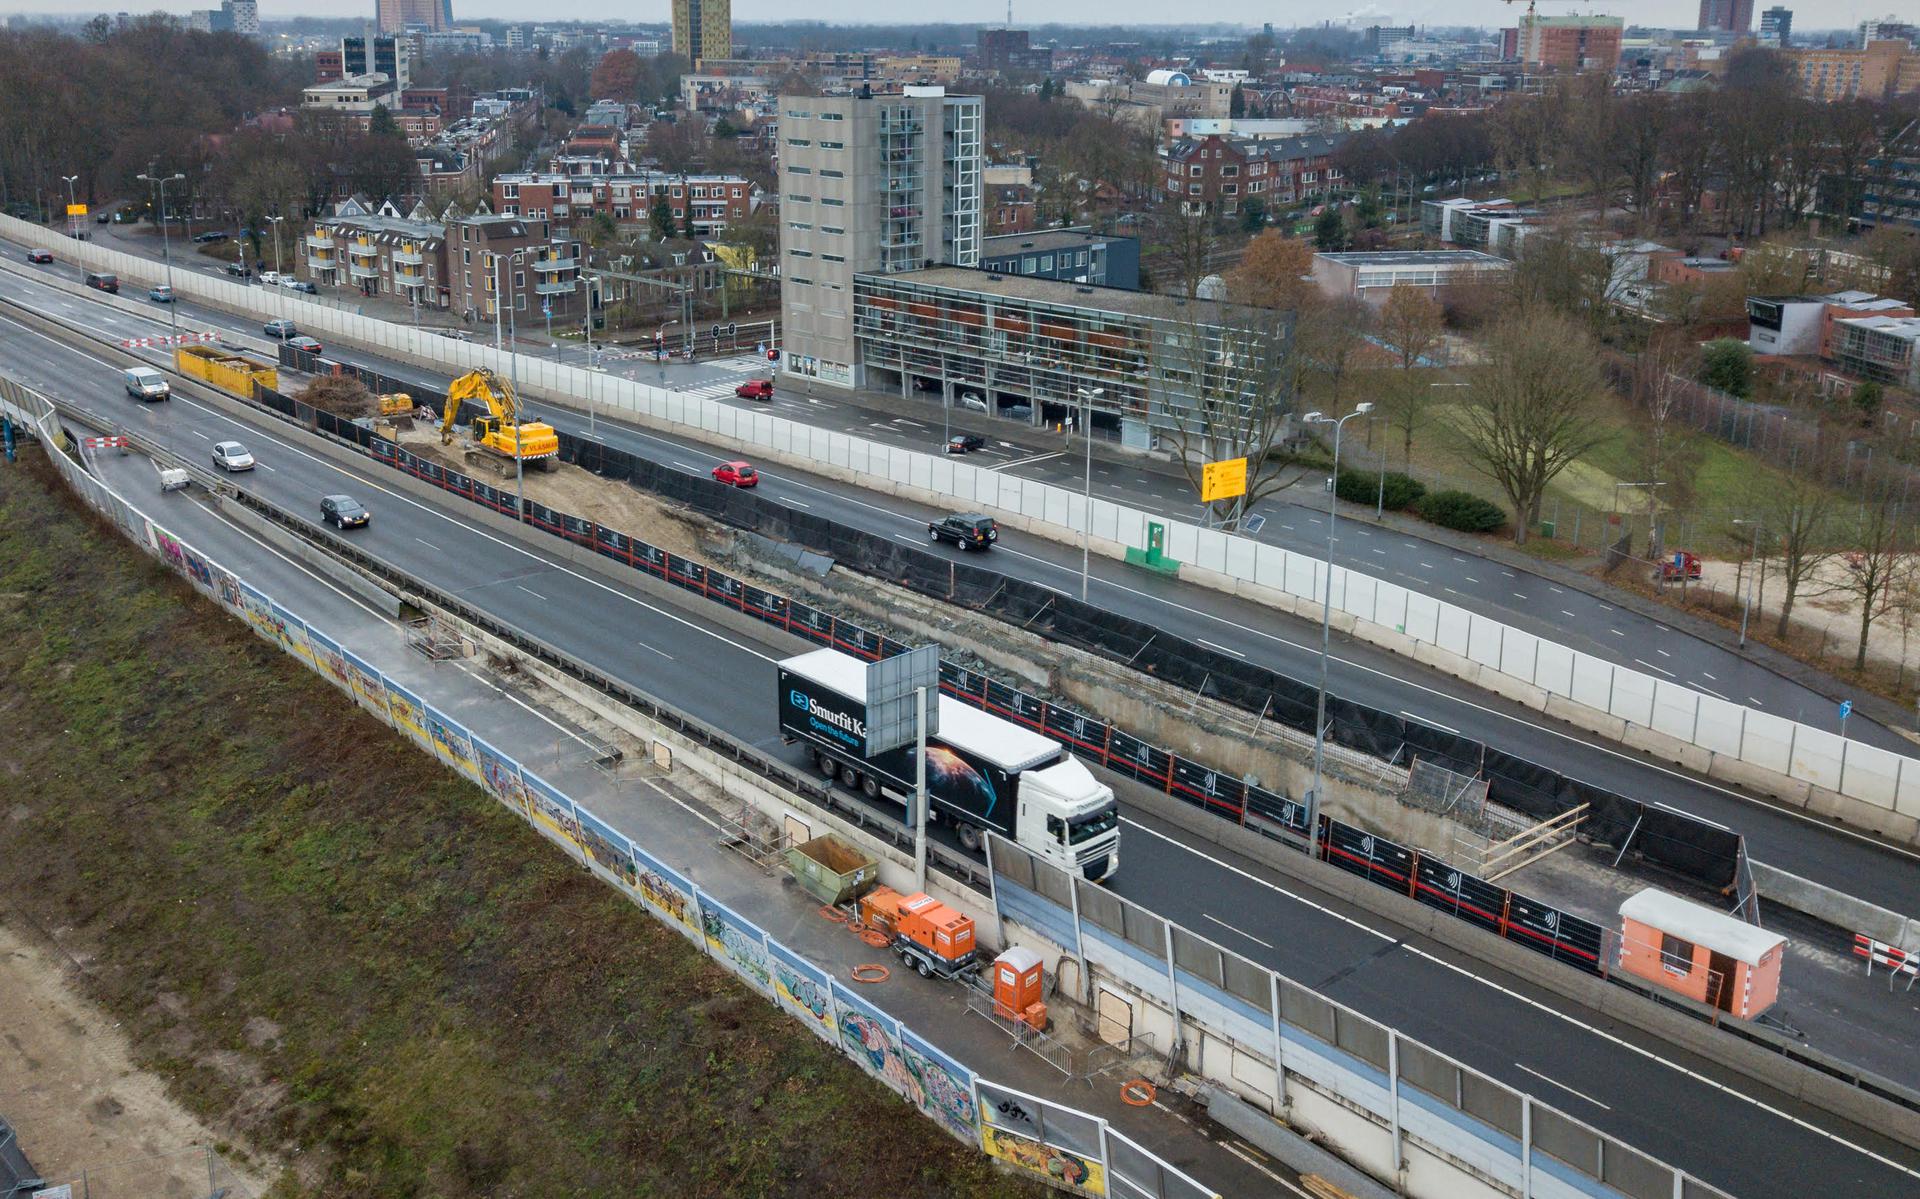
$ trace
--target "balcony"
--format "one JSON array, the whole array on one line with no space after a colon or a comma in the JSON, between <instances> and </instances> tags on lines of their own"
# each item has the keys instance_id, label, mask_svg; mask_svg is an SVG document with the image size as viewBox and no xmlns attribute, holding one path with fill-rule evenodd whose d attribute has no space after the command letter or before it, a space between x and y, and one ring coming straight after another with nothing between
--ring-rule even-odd
<instances>
[{"instance_id":1,"label":"balcony","mask_svg":"<svg viewBox=\"0 0 1920 1199\"><path fill-rule=\"evenodd\" d=\"M353 243L349 245L348 250L349 256L356 261L362 259L373 260L378 258L378 248L370 244Z\"/></svg>"},{"instance_id":2,"label":"balcony","mask_svg":"<svg viewBox=\"0 0 1920 1199\"><path fill-rule=\"evenodd\" d=\"M307 256L308 273L315 274L330 274L337 270L337 261L331 256L322 257L311 254Z\"/></svg>"},{"instance_id":3,"label":"balcony","mask_svg":"<svg viewBox=\"0 0 1920 1199\"><path fill-rule=\"evenodd\" d=\"M544 272L572 270L577 266L577 259L571 256L563 257L536 256L530 262L531 269Z\"/></svg>"},{"instance_id":4,"label":"balcony","mask_svg":"<svg viewBox=\"0 0 1920 1199\"><path fill-rule=\"evenodd\" d=\"M393 251L391 260L396 264L419 266L424 264L424 253L419 249L404 246Z\"/></svg>"},{"instance_id":5,"label":"balcony","mask_svg":"<svg viewBox=\"0 0 1920 1199\"><path fill-rule=\"evenodd\" d=\"M543 281L536 282L533 286L533 290L536 294L545 296L562 295L568 294L577 289L573 280Z\"/></svg>"},{"instance_id":6,"label":"balcony","mask_svg":"<svg viewBox=\"0 0 1920 1199\"><path fill-rule=\"evenodd\" d=\"M373 263L363 263L357 259L349 262L349 274L355 278L376 278L379 273L377 265Z\"/></svg>"},{"instance_id":7,"label":"balcony","mask_svg":"<svg viewBox=\"0 0 1920 1199\"><path fill-rule=\"evenodd\" d=\"M307 235L304 242L310 249L331 251L334 243L332 237L326 234L314 232Z\"/></svg>"}]
</instances>

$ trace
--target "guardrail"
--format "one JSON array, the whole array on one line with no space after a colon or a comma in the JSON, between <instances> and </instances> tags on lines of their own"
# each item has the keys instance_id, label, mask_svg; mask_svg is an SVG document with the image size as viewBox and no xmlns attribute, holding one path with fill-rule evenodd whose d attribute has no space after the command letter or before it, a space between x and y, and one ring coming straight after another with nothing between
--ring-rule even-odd
<instances>
[{"instance_id":1,"label":"guardrail","mask_svg":"<svg viewBox=\"0 0 1920 1199\"><path fill-rule=\"evenodd\" d=\"M1324 594L1347 632L1645 751L1907 841L1920 840L1920 761L1745 707L1605 661L1428 595L1307 555L1145 512L1041 482L979 468L938 455L902 449L516 352L505 351L314 304L284 289L249 286L187 272L175 278L178 292L238 313L290 317L328 336L455 374L481 366L518 377L523 393L566 400L763 456L878 490L985 509L1019 526L1076 543L1084 533L1110 555L1145 543L1148 523L1166 526L1166 555L1186 565L1186 578L1299 613L1317 614ZM76 262L145 280L158 279L158 264L0 215L0 232L28 244L57 250Z\"/></svg>"}]
</instances>

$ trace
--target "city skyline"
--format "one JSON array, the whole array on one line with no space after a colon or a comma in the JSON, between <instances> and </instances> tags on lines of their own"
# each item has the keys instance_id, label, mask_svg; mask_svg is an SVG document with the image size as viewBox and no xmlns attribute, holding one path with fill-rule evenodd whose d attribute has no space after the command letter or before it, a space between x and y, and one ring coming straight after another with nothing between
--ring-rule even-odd
<instances>
[{"instance_id":1,"label":"city skyline","mask_svg":"<svg viewBox=\"0 0 1920 1199\"><path fill-rule=\"evenodd\" d=\"M1524 6L1497 0L1466 0L1465 4L1428 0L1397 4L1368 1L1335 22L1358 32L1370 24L1505 27L1515 26ZM1069 0L1047 5L1042 20L1027 20L1016 6L1015 27L1057 24L1166 26L1166 7L1154 0ZM1542 15L1569 15L1588 12L1621 17L1629 24L1678 30L1695 28L1699 0L1599 0L1593 4L1554 5ZM1278 28L1320 23L1325 11L1309 4L1275 5L1235 0L1207 12L1208 22L1239 23L1255 30L1268 21ZM165 12L184 18L206 0L175 0L162 4L129 4L124 8L104 8L95 0L31 0L25 3L0 3L0 14L87 16L102 12ZM1847 0L1796 12L1796 33L1844 29L1900 10L1888 0ZM306 0L296 6L280 0L263 0L260 16L268 23L296 16L375 19L375 0ZM670 21L670 4L663 2L640 7L614 0L587 0L569 7L565 20L625 20L664 25ZM456 20L540 21L553 19L550 14L515 0L471 0L458 6ZM845 0L833 7L831 24L903 24L898 6L877 0ZM733 9L737 23L769 23L824 18L766 0L740 0ZM993 27L1005 24L1005 4L986 2L955 13L953 24Z\"/></svg>"}]
</instances>

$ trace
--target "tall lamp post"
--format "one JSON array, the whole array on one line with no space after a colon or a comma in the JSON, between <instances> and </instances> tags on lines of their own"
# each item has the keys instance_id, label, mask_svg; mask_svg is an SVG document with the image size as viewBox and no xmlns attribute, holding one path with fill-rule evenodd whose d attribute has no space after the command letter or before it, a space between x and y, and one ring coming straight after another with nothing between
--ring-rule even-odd
<instances>
[{"instance_id":1,"label":"tall lamp post","mask_svg":"<svg viewBox=\"0 0 1920 1199\"><path fill-rule=\"evenodd\" d=\"M1315 840L1322 787L1330 634L1331 591L1337 519L1337 493L1335 487L1329 486L1328 550L1325 567L1326 579L1323 594L1322 644L1320 662L1312 780L1306 811L1308 845ZM1330 424L1334 426L1333 481L1337 484L1340 450L1344 423L1372 412L1372 402L1361 402L1347 416L1335 418L1316 411L1307 413L1303 419L1307 424Z\"/></svg>"},{"instance_id":2,"label":"tall lamp post","mask_svg":"<svg viewBox=\"0 0 1920 1199\"><path fill-rule=\"evenodd\" d=\"M142 173L138 178L153 185L160 204L163 239L163 254L167 287L171 296L172 290L169 220L167 212L165 190L167 184L185 181L186 175L177 172L165 177ZM168 307L173 344L178 344L177 302L169 302Z\"/></svg>"},{"instance_id":3,"label":"tall lamp post","mask_svg":"<svg viewBox=\"0 0 1920 1199\"><path fill-rule=\"evenodd\" d=\"M275 271L278 276L282 271L282 264L279 234L279 225L284 220L284 216L267 215L264 219L272 224L275 254Z\"/></svg>"},{"instance_id":4,"label":"tall lamp post","mask_svg":"<svg viewBox=\"0 0 1920 1199\"><path fill-rule=\"evenodd\" d=\"M1105 394L1104 388L1077 388L1076 392L1082 401L1081 428L1085 450L1085 494L1083 512L1083 549L1081 599L1085 603L1088 598L1090 563L1091 495L1091 400Z\"/></svg>"},{"instance_id":5,"label":"tall lamp post","mask_svg":"<svg viewBox=\"0 0 1920 1199\"><path fill-rule=\"evenodd\" d=\"M1755 579L1758 569L1758 557L1765 531L1763 521L1736 518L1731 522L1735 525L1753 525L1755 530L1742 599L1742 616L1738 643L1738 647L1743 649L1747 641L1750 611L1752 604Z\"/></svg>"},{"instance_id":6,"label":"tall lamp post","mask_svg":"<svg viewBox=\"0 0 1920 1199\"><path fill-rule=\"evenodd\" d=\"M594 300L600 280L594 276L576 276L575 286L584 288L586 293L585 313L583 320L583 330L585 341L587 369L591 371L594 367L594 352L592 340L592 329L594 309ZM588 408L589 416L589 438L595 437L595 406L589 398Z\"/></svg>"},{"instance_id":7,"label":"tall lamp post","mask_svg":"<svg viewBox=\"0 0 1920 1199\"><path fill-rule=\"evenodd\" d=\"M79 235L79 223L77 214L73 211L77 204L77 199L75 193L75 184L81 176L74 175L61 177L66 184L69 195L69 201L67 219L69 236L77 239Z\"/></svg>"}]
</instances>

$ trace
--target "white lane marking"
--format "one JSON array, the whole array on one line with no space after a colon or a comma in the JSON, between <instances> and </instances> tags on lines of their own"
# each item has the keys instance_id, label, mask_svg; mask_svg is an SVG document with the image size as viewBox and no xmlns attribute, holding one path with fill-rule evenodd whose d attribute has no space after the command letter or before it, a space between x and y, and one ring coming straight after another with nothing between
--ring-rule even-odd
<instances>
[{"instance_id":1,"label":"white lane marking","mask_svg":"<svg viewBox=\"0 0 1920 1199\"><path fill-rule=\"evenodd\" d=\"M893 534L895 539L911 544L917 545L921 544L920 539L902 534Z\"/></svg>"},{"instance_id":2,"label":"white lane marking","mask_svg":"<svg viewBox=\"0 0 1920 1199\"><path fill-rule=\"evenodd\" d=\"M1457 556L1453 556L1454 562L1465 564L1467 559Z\"/></svg>"},{"instance_id":3,"label":"white lane marking","mask_svg":"<svg viewBox=\"0 0 1920 1199\"><path fill-rule=\"evenodd\" d=\"M1217 918L1209 913L1202 912L1202 917L1250 941L1269 949L1275 949L1274 945L1245 931Z\"/></svg>"},{"instance_id":4,"label":"white lane marking","mask_svg":"<svg viewBox=\"0 0 1920 1199\"><path fill-rule=\"evenodd\" d=\"M1062 457L1066 451L1055 451L1031 456L995 466L989 469L997 472L1046 461Z\"/></svg>"},{"instance_id":5,"label":"white lane marking","mask_svg":"<svg viewBox=\"0 0 1920 1199\"><path fill-rule=\"evenodd\" d=\"M1731 831L1726 825L1715 822L1702 817L1693 816L1692 814L1683 812L1659 801L1655 800L1653 804L1666 810L1700 820L1724 831Z\"/></svg>"},{"instance_id":6,"label":"white lane marking","mask_svg":"<svg viewBox=\"0 0 1920 1199\"><path fill-rule=\"evenodd\" d=\"M1657 624L1655 628L1662 632L1671 632L1672 630L1666 626Z\"/></svg>"},{"instance_id":7,"label":"white lane marking","mask_svg":"<svg viewBox=\"0 0 1920 1199\"><path fill-rule=\"evenodd\" d=\"M1386 552L1384 549L1378 548L1377 547L1372 549L1373 553L1384 556Z\"/></svg>"},{"instance_id":8,"label":"white lane marking","mask_svg":"<svg viewBox=\"0 0 1920 1199\"><path fill-rule=\"evenodd\" d=\"M437 545L415 536L413 540L437 552L444 552Z\"/></svg>"},{"instance_id":9,"label":"white lane marking","mask_svg":"<svg viewBox=\"0 0 1920 1199\"><path fill-rule=\"evenodd\" d=\"M1196 638L1197 643L1244 660L1246 655L1240 651L1200 638Z\"/></svg>"},{"instance_id":10,"label":"white lane marking","mask_svg":"<svg viewBox=\"0 0 1920 1199\"><path fill-rule=\"evenodd\" d=\"M1715 675L1708 672L1702 671L1702 677L1711 680L1718 681Z\"/></svg>"},{"instance_id":11,"label":"white lane marking","mask_svg":"<svg viewBox=\"0 0 1920 1199\"><path fill-rule=\"evenodd\" d=\"M1549 585L1549 590L1556 594L1564 594L1563 590L1553 585Z\"/></svg>"},{"instance_id":12,"label":"white lane marking","mask_svg":"<svg viewBox=\"0 0 1920 1199\"><path fill-rule=\"evenodd\" d=\"M775 501L783 503L801 508L810 510L811 506L805 502L787 498L779 498Z\"/></svg>"},{"instance_id":13,"label":"white lane marking","mask_svg":"<svg viewBox=\"0 0 1920 1199\"><path fill-rule=\"evenodd\" d=\"M1276 1183L1298 1195L1305 1196L1305 1192L1289 1183L1278 1174L1251 1158L1233 1142L1225 1140L1216 1142L1221 1147Z\"/></svg>"},{"instance_id":14,"label":"white lane marking","mask_svg":"<svg viewBox=\"0 0 1920 1199\"><path fill-rule=\"evenodd\" d=\"M1677 676L1672 672L1645 661L1644 659L1636 658L1632 660L1637 664L1656 672L1671 678L1677 678Z\"/></svg>"},{"instance_id":15,"label":"white lane marking","mask_svg":"<svg viewBox=\"0 0 1920 1199\"><path fill-rule=\"evenodd\" d=\"M272 472L277 469L267 464L256 462L255 466L260 469Z\"/></svg>"},{"instance_id":16,"label":"white lane marking","mask_svg":"<svg viewBox=\"0 0 1920 1199\"><path fill-rule=\"evenodd\" d=\"M516 587L526 593L544 602L549 601L547 597L538 592L519 584L515 584Z\"/></svg>"},{"instance_id":17,"label":"white lane marking","mask_svg":"<svg viewBox=\"0 0 1920 1199\"><path fill-rule=\"evenodd\" d=\"M1762 707L1762 701L1756 697L1750 695L1747 700L1751 706L1758 707Z\"/></svg>"},{"instance_id":18,"label":"white lane marking","mask_svg":"<svg viewBox=\"0 0 1920 1199\"><path fill-rule=\"evenodd\" d=\"M1662 656L1667 657L1672 657L1669 653L1663 649L1656 648L1656 652Z\"/></svg>"},{"instance_id":19,"label":"white lane marking","mask_svg":"<svg viewBox=\"0 0 1920 1199\"><path fill-rule=\"evenodd\" d=\"M1612 1111L1611 1106L1527 1066L1523 1063L1517 1061L1512 1063L1519 1069L1555 1087L1604 1110Z\"/></svg>"},{"instance_id":20,"label":"white lane marking","mask_svg":"<svg viewBox=\"0 0 1920 1199\"><path fill-rule=\"evenodd\" d=\"M211 438L207 435L197 430L188 430L194 435L199 437L203 440L211 441Z\"/></svg>"},{"instance_id":21,"label":"white lane marking","mask_svg":"<svg viewBox=\"0 0 1920 1199\"><path fill-rule=\"evenodd\" d=\"M654 653L666 658L670 661L674 660L674 656L666 652L644 642L635 642L635 644Z\"/></svg>"},{"instance_id":22,"label":"white lane marking","mask_svg":"<svg viewBox=\"0 0 1920 1199\"><path fill-rule=\"evenodd\" d=\"M1576 615L1569 610L1561 609L1562 614L1566 615L1570 617L1574 617Z\"/></svg>"},{"instance_id":23,"label":"white lane marking","mask_svg":"<svg viewBox=\"0 0 1920 1199\"><path fill-rule=\"evenodd\" d=\"M1530 598L1526 595L1518 592L1512 592L1513 596L1517 599L1524 601Z\"/></svg>"},{"instance_id":24,"label":"white lane marking","mask_svg":"<svg viewBox=\"0 0 1920 1199\"><path fill-rule=\"evenodd\" d=\"M1624 637L1626 634L1620 630L1616 629L1610 629L1609 631L1614 635Z\"/></svg>"},{"instance_id":25,"label":"white lane marking","mask_svg":"<svg viewBox=\"0 0 1920 1199\"><path fill-rule=\"evenodd\" d=\"M1222 869L1232 872L1360 931L1387 942L1398 941L1397 937L1377 929L1346 914L1325 906L1175 839L1139 823L1128 817L1123 817L1122 821L1143 833L1158 838L1183 851L1210 862Z\"/></svg>"},{"instance_id":26,"label":"white lane marking","mask_svg":"<svg viewBox=\"0 0 1920 1199\"><path fill-rule=\"evenodd\" d=\"M1610 611L1615 610L1610 606L1601 602L1598 606L1604 611Z\"/></svg>"},{"instance_id":27,"label":"white lane marking","mask_svg":"<svg viewBox=\"0 0 1920 1199\"><path fill-rule=\"evenodd\" d=\"M1431 563L1421 562L1420 565L1421 569L1430 570L1435 569Z\"/></svg>"},{"instance_id":28,"label":"white lane marking","mask_svg":"<svg viewBox=\"0 0 1920 1199\"><path fill-rule=\"evenodd\" d=\"M1403 709L1400 714L1409 718L1429 725L1454 735L1459 735L1456 730L1419 716Z\"/></svg>"},{"instance_id":29,"label":"white lane marking","mask_svg":"<svg viewBox=\"0 0 1920 1199\"><path fill-rule=\"evenodd\" d=\"M1468 582L1477 584L1480 580L1473 576L1463 576Z\"/></svg>"},{"instance_id":30,"label":"white lane marking","mask_svg":"<svg viewBox=\"0 0 1920 1199\"><path fill-rule=\"evenodd\" d=\"M679 469L691 472L699 469L686 463L675 460L671 464Z\"/></svg>"},{"instance_id":31,"label":"white lane marking","mask_svg":"<svg viewBox=\"0 0 1920 1199\"><path fill-rule=\"evenodd\" d=\"M1698 689L1724 702L1733 703L1728 697L1721 693L1705 686L1701 684L1693 684Z\"/></svg>"}]
</instances>

